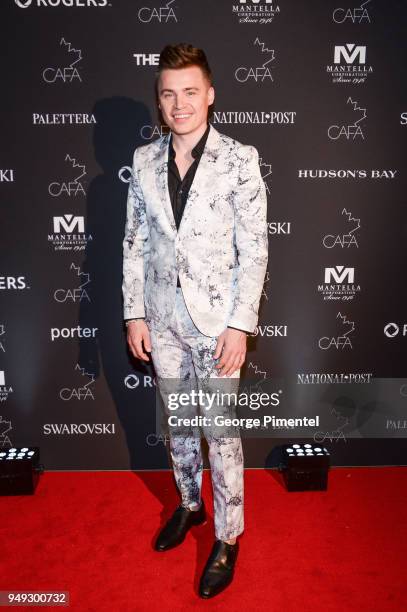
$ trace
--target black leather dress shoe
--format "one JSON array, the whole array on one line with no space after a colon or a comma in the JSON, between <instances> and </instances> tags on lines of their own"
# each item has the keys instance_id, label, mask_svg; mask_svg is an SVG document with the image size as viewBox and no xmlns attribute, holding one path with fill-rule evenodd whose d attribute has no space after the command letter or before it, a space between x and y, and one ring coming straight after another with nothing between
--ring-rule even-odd
<instances>
[{"instance_id":1,"label":"black leather dress shoe","mask_svg":"<svg viewBox=\"0 0 407 612\"><path fill-rule=\"evenodd\" d=\"M206 513L203 499L200 508L196 511L190 510L181 505L177 508L172 516L167 522L160 532L154 545L154 549L157 551L166 551L180 544L184 539L187 532L192 526L201 524L206 521Z\"/></svg>"},{"instance_id":2,"label":"black leather dress shoe","mask_svg":"<svg viewBox=\"0 0 407 612\"><path fill-rule=\"evenodd\" d=\"M222 591L232 582L235 564L237 558L239 547L238 541L232 545L217 539L214 544L200 580L199 591L200 597L205 598L213 597Z\"/></svg>"}]
</instances>

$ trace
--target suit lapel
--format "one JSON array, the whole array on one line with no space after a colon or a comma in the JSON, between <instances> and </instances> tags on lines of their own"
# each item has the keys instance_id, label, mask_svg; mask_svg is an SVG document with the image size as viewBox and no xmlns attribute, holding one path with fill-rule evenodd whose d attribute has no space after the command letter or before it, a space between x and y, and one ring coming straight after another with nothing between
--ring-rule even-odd
<instances>
[{"instance_id":1,"label":"suit lapel","mask_svg":"<svg viewBox=\"0 0 407 612\"><path fill-rule=\"evenodd\" d=\"M208 173L212 174L219 155L221 142L220 133L210 123L210 128L203 152L193 179L188 195L183 214L178 230L178 234L180 234L191 215L193 204L195 201L204 190L205 183L208 179ZM177 232L168 186L168 153L170 132L163 137L156 161L156 182L161 198L165 212L170 222L171 227L176 234Z\"/></svg>"}]
</instances>

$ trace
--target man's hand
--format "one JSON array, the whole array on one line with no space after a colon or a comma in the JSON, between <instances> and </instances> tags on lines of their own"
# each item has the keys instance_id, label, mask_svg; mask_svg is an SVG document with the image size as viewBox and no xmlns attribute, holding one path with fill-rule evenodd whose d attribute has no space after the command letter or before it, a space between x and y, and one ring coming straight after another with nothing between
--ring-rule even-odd
<instances>
[{"instance_id":1,"label":"man's hand","mask_svg":"<svg viewBox=\"0 0 407 612\"><path fill-rule=\"evenodd\" d=\"M127 340L131 353L138 359L146 361L150 361L149 357L143 349L143 344L145 351L151 352L151 344L149 330L147 325L144 320L133 320L135 321L130 321L127 327Z\"/></svg>"},{"instance_id":2,"label":"man's hand","mask_svg":"<svg viewBox=\"0 0 407 612\"><path fill-rule=\"evenodd\" d=\"M241 367L245 360L247 347L247 336L246 332L231 328L227 328L219 335L215 352L212 358L216 359L222 354L221 358L215 367L219 370L219 376L230 376Z\"/></svg>"}]
</instances>

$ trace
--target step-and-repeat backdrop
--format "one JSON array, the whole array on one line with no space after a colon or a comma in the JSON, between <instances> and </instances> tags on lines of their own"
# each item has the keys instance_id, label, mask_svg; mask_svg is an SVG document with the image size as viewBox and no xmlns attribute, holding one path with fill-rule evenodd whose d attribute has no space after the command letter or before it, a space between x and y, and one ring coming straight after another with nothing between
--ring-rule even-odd
<instances>
[{"instance_id":1,"label":"step-and-repeat backdrop","mask_svg":"<svg viewBox=\"0 0 407 612\"><path fill-rule=\"evenodd\" d=\"M139 363L129 355L122 318L122 248L131 160L135 148L160 137L165 130L155 108L154 75L162 47L186 41L205 50L214 75L215 101L211 123L221 132L258 148L262 175L268 195L269 261L256 333L249 337L247 358L242 375L258 381L270 380L277 397L274 416L319 415L319 424L301 439L292 424L277 424L270 435L244 438L246 467L276 466L278 445L286 441L313 440L330 449L333 465L406 464L407 403L406 354L407 333L406 268L407 261L406 152L407 121L406 52L407 3L395 0L167 0L2 0L0 10L2 29L0 195L1 199L0 326L0 450L22 445L39 445L45 469L155 469L168 467L168 438L155 432L155 375L151 365Z\"/></svg>"}]
</instances>

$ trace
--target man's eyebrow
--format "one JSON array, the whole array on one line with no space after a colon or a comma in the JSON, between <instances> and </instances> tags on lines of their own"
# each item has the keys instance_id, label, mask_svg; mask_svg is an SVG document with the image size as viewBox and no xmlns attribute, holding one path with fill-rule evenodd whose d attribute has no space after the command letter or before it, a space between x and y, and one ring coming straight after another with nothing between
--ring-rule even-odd
<instances>
[{"instance_id":1,"label":"man's eyebrow","mask_svg":"<svg viewBox=\"0 0 407 612\"><path fill-rule=\"evenodd\" d=\"M194 86L190 86L192 87L187 87L183 88L184 92L186 90L199 90L199 88ZM162 89L161 88L161 93L168 92L173 92L174 90L166 88Z\"/></svg>"}]
</instances>

